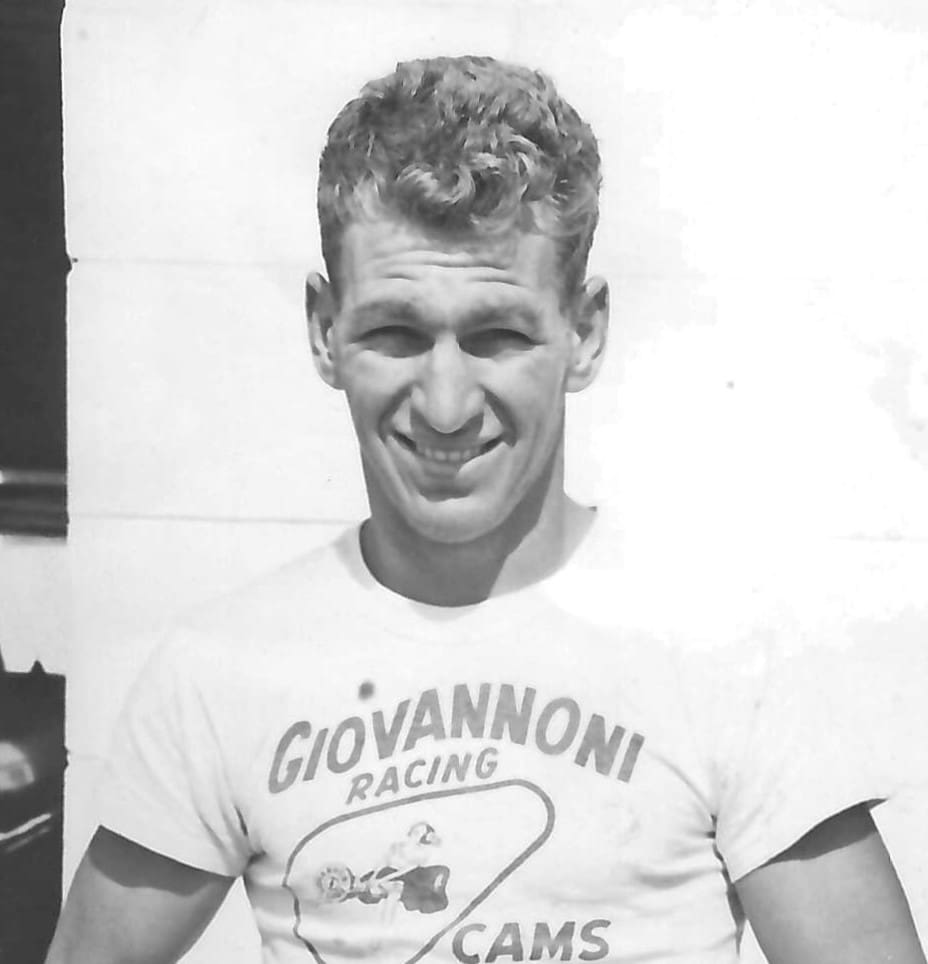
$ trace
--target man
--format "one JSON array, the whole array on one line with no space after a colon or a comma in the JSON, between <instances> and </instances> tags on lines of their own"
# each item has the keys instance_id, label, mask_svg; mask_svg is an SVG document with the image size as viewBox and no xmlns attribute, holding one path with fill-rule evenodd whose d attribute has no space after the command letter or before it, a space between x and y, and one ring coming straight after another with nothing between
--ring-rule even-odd
<instances>
[{"instance_id":1,"label":"man","mask_svg":"<svg viewBox=\"0 0 928 964\"><path fill-rule=\"evenodd\" d=\"M187 622L157 653L134 693L116 741L102 801L103 823L76 875L49 962L174 962L197 937L237 876L244 876L268 962L572 960L734 962L746 911L772 964L924 963L903 893L867 809L882 794L861 765L836 752L819 702L805 702L805 660L784 658L775 623L740 629L708 646L704 626L644 620L640 601L656 578L605 516L572 501L564 491L564 397L593 381L604 352L608 306L606 282L583 276L597 218L599 159L594 135L544 76L484 57L411 61L365 89L333 123L320 168L319 210L328 279L309 278L307 300L313 355L322 378L347 397L362 457L371 515L361 528Z\"/></svg>"}]
</instances>

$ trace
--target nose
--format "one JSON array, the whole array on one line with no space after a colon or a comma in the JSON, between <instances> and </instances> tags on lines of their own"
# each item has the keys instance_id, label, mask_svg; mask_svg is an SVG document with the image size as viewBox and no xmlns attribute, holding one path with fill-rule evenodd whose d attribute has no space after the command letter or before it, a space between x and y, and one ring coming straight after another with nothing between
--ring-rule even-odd
<instances>
[{"instance_id":1,"label":"nose","mask_svg":"<svg viewBox=\"0 0 928 964\"><path fill-rule=\"evenodd\" d=\"M430 350L421 357L421 367L412 392L412 408L434 431L446 434L457 432L482 413L485 397L473 370L474 359L462 351L455 338L437 340Z\"/></svg>"}]
</instances>

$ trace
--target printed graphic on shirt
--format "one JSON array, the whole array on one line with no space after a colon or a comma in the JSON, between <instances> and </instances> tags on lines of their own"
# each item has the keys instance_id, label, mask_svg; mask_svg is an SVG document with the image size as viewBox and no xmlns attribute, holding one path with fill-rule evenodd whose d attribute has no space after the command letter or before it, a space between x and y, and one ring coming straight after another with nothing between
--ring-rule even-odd
<instances>
[{"instance_id":1,"label":"printed graphic on shirt","mask_svg":"<svg viewBox=\"0 0 928 964\"><path fill-rule=\"evenodd\" d=\"M279 739L268 774L268 791L275 795L314 780L321 774L353 774L347 802L359 802L401 789L399 769L380 776L363 765L369 761L387 762L411 751L421 754L423 746L439 751L446 743L468 738L530 747L545 756L565 756L579 767L625 784L631 781L646 737L595 712L586 712L577 700L565 695L543 700L534 687L483 683L477 687L462 682L446 692L433 688L422 691L415 700L405 699L391 708L375 710L369 717L351 715L331 725L303 719L293 722ZM437 778L438 768L422 758L408 765L401 778L407 789L416 789L426 777L429 785Z\"/></svg>"},{"instance_id":2,"label":"printed graphic on shirt","mask_svg":"<svg viewBox=\"0 0 928 964\"><path fill-rule=\"evenodd\" d=\"M283 883L293 896L295 916L294 933L318 964L332 964L376 953L378 961L412 964L424 957L450 931L458 926L502 884L531 859L550 837L555 821L554 806L545 792L528 781L510 780L497 783L428 792L345 814L320 825L300 842L289 859Z\"/></svg>"},{"instance_id":3,"label":"printed graphic on shirt","mask_svg":"<svg viewBox=\"0 0 928 964\"><path fill-rule=\"evenodd\" d=\"M412 825L405 837L390 846L383 865L358 876L343 864L328 865L320 871L318 881L321 899L343 901L355 898L366 904L375 904L385 901L395 904L398 900L406 910L433 913L445 909L448 904L446 887L450 871L447 866L426 864L441 842L434 828L426 822L420 821Z\"/></svg>"}]
</instances>

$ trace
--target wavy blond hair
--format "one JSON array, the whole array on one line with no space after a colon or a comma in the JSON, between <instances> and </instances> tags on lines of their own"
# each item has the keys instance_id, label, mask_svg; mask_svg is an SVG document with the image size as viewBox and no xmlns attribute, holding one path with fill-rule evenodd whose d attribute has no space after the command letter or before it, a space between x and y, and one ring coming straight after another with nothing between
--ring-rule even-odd
<instances>
[{"instance_id":1,"label":"wavy blond hair","mask_svg":"<svg viewBox=\"0 0 928 964\"><path fill-rule=\"evenodd\" d=\"M582 282L598 216L600 157L593 132L542 73L486 57L466 56L425 59L399 63L392 74L366 84L358 97L347 104L332 123L320 163L317 201L323 252L330 280L337 291L339 246L344 229L351 221L397 214L434 229L492 232L514 227L546 233L558 243L566 294L572 294Z\"/></svg>"}]
</instances>

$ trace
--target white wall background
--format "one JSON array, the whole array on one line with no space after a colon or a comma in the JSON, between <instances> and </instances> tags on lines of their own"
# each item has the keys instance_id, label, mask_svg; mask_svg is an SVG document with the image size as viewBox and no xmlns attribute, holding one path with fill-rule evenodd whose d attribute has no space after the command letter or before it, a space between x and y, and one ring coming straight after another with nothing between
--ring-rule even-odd
<instances>
[{"instance_id":1,"label":"white wall background","mask_svg":"<svg viewBox=\"0 0 928 964\"><path fill-rule=\"evenodd\" d=\"M342 400L315 380L302 326L302 276L321 265L314 213L315 166L328 122L366 79L389 71L397 59L437 53L486 52L546 69L598 133L605 161L602 224L590 266L613 284L614 320L609 360L600 382L571 406L569 473L572 490L584 500L617 503L631 526L721 543L774 544L793 570L797 590L817 613L814 629L865 647L885 699L861 726L883 726L907 768L924 760L928 721L921 694L928 686L928 291L928 8L915 0L650 0L554 2L299 0L69 0L64 23L65 135L69 251L77 261L70 283L69 399L71 536L65 547L4 540L0 569L13 580L15 604L3 612L3 653L12 668L39 656L69 677L68 877L93 827L93 786L110 722L156 628L181 609L321 540L365 511L357 461ZM912 786L882 811L880 821L924 932L928 934L928 788ZM190 961L255 961L255 937L236 894L223 917L189 956Z\"/></svg>"}]
</instances>

